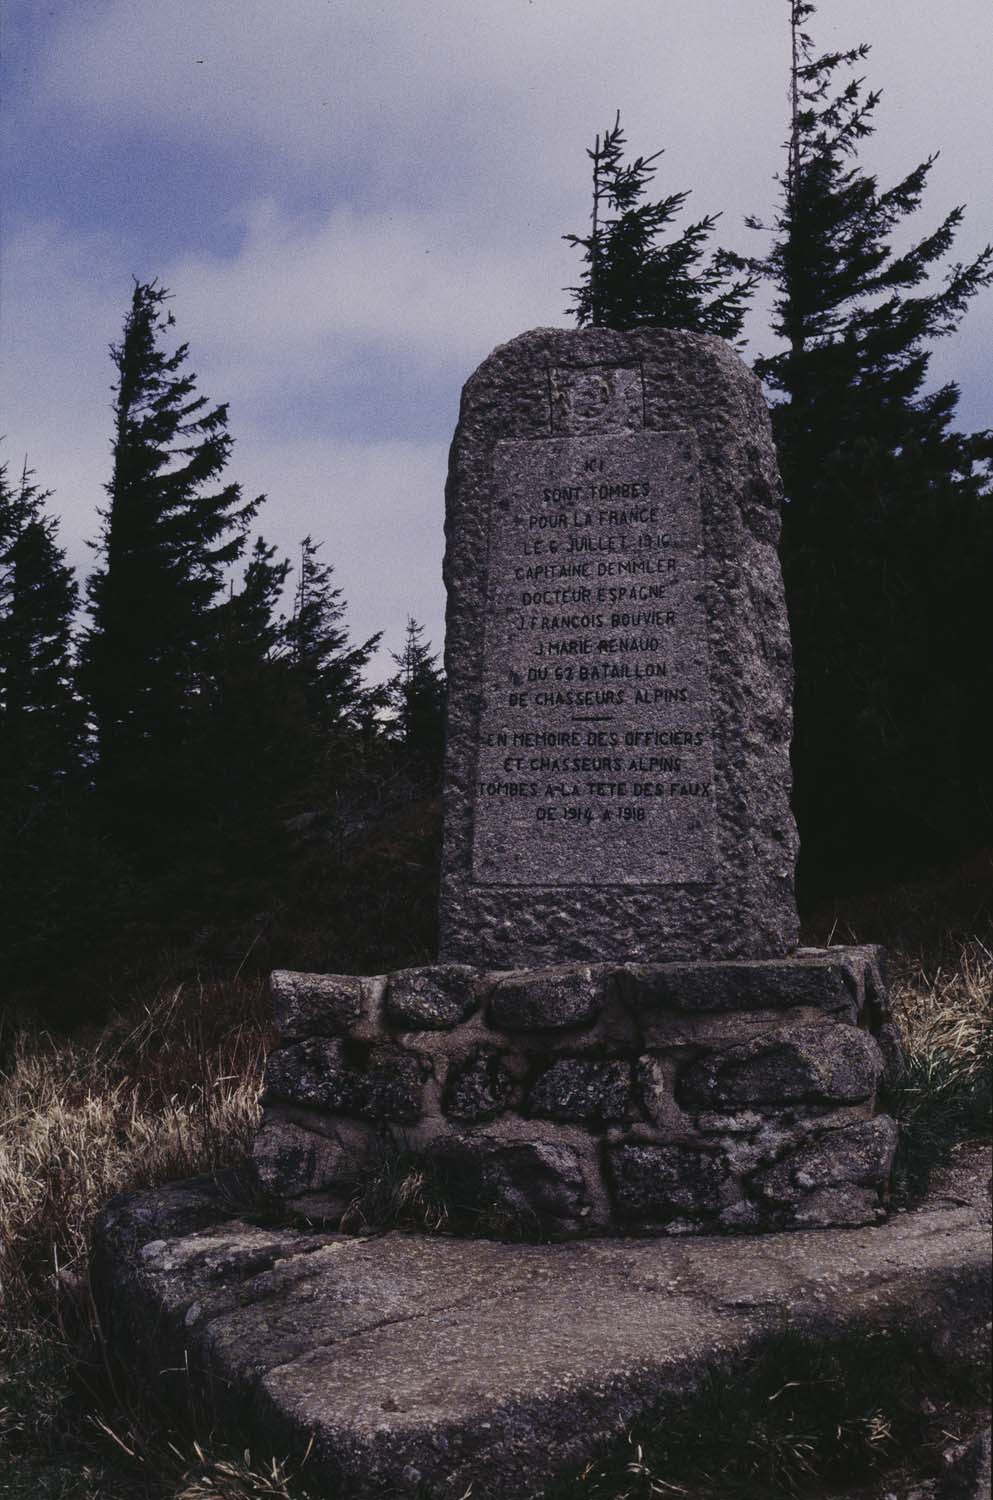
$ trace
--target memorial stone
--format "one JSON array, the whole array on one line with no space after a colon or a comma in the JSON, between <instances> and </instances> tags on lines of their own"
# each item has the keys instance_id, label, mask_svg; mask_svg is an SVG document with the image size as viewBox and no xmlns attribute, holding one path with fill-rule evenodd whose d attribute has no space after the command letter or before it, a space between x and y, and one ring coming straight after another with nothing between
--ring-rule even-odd
<instances>
[{"instance_id":1,"label":"memorial stone","mask_svg":"<svg viewBox=\"0 0 993 1500\"><path fill-rule=\"evenodd\" d=\"M449 709L440 961L377 976L275 971L270 980L278 1042L267 1055L251 1192L240 1171L114 1200L97 1224L92 1282L109 1345L156 1387L174 1370L180 1399L201 1388L239 1417L248 1402L269 1433L341 1495L534 1494L657 1404L659 1387L696 1391L708 1349L745 1356L776 1325L843 1334L861 1308L885 1336L904 1326L972 1361L989 1253L972 1183L956 1209L886 1219L899 1127L881 1108L904 1063L877 947L796 948L795 833L789 810L790 652L777 555L780 497L767 415L758 385L720 340L648 328L634 333L534 331L495 351L466 386L451 460L447 515ZM584 1248L459 1243L457 1236L549 1241L614 1235ZM705 1236L693 1247L637 1246L640 1236ZM391 1223L444 1230L440 1236L380 1233ZM730 1237L772 1233L765 1253ZM448 1389L470 1394L468 1405L438 1403ZM846 1235L784 1236L836 1225Z\"/></svg>"},{"instance_id":2,"label":"memorial stone","mask_svg":"<svg viewBox=\"0 0 993 1500\"><path fill-rule=\"evenodd\" d=\"M791 652L778 558L780 490L768 415L758 383L725 342L716 338L660 329L566 331L542 328L496 349L467 383L451 454L446 509L448 731L441 927L442 959L503 969L576 960L780 957L796 946L795 831L789 805Z\"/></svg>"},{"instance_id":3,"label":"memorial stone","mask_svg":"<svg viewBox=\"0 0 993 1500\"><path fill-rule=\"evenodd\" d=\"M312 1221L362 1223L364 1187L398 1151L421 1159L463 1232L532 1235L747 1233L877 1221L884 1213L898 1128L879 1108L881 1085L898 1077L902 1054L887 1003L881 952L873 948L798 949L793 884L796 837L789 808L790 648L777 553L780 495L767 411L758 385L729 347L716 338L649 328L635 332L533 330L494 352L467 383L452 451L446 521L448 723L440 961L382 976L273 974L271 987L281 1044L269 1055L254 1161L262 1191Z\"/></svg>"}]
</instances>

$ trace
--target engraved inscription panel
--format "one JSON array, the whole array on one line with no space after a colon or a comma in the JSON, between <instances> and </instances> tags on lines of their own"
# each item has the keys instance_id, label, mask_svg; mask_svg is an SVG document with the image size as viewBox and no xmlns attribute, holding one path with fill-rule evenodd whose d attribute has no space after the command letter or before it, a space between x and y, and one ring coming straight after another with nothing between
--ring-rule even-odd
<instances>
[{"instance_id":1,"label":"engraved inscription panel","mask_svg":"<svg viewBox=\"0 0 993 1500\"><path fill-rule=\"evenodd\" d=\"M498 443L494 450L481 717L475 793L473 877L477 882L516 885L675 884L713 880L715 815L696 438L689 432L649 433L644 430L620 436L605 434Z\"/></svg>"}]
</instances>

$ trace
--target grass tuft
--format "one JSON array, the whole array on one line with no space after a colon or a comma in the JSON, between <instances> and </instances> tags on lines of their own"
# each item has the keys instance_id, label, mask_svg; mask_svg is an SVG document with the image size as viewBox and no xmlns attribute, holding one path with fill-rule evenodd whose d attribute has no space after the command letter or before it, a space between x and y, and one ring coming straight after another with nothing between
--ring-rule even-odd
<instances>
[{"instance_id":1,"label":"grass tuft","mask_svg":"<svg viewBox=\"0 0 993 1500\"><path fill-rule=\"evenodd\" d=\"M968 1140L988 1140L993 1132L993 950L977 939L963 947L957 966L904 961L898 968L893 987L894 1010L905 1040L907 1059L906 1075L888 1094L885 1105L901 1123L901 1140L894 1171L894 1190L897 1202L912 1202L925 1192L933 1170L947 1162L955 1145Z\"/></svg>"},{"instance_id":2,"label":"grass tuft","mask_svg":"<svg viewBox=\"0 0 993 1500\"><path fill-rule=\"evenodd\" d=\"M533 1243L548 1239L536 1214L526 1206L514 1207L487 1179L482 1165L469 1159L413 1150L398 1140L382 1137L378 1153L361 1172L354 1194L338 1226L346 1233L375 1233L394 1229L490 1238L515 1243Z\"/></svg>"},{"instance_id":3,"label":"grass tuft","mask_svg":"<svg viewBox=\"0 0 993 1500\"><path fill-rule=\"evenodd\" d=\"M449 1227L452 1211L445 1183L423 1155L384 1138L375 1157L365 1165L339 1227L343 1232L360 1234L380 1232L391 1229L443 1232Z\"/></svg>"},{"instance_id":4,"label":"grass tuft","mask_svg":"<svg viewBox=\"0 0 993 1500\"><path fill-rule=\"evenodd\" d=\"M272 1036L267 993L261 980L238 979L165 988L135 1014L116 1016L102 1029L61 1041L39 1032L0 1032L0 1496L13 1500L301 1500L306 1477L269 1456L247 1456L217 1441L205 1412L181 1420L143 1403L106 1359L86 1272L90 1228L95 1214L114 1193L244 1164L255 1127L262 1067ZM816 1366L779 1353L777 1365L754 1367L742 1388L712 1377L695 1416L671 1412L663 1432L638 1436L612 1471L594 1465L562 1495L607 1500L685 1493L750 1495L800 1493L812 1473L888 1464L900 1445L919 1447L923 1394L952 1432L956 1414L947 1410L948 1382L913 1357L903 1395L877 1395L859 1382L869 1357ZM958 961L898 960L893 995L908 1047L908 1073L889 1103L905 1126L899 1168L902 1194L917 1193L957 1141L988 1135L993 957L990 946L973 939ZM404 1228L534 1239L534 1225L498 1221L473 1183L459 1182L400 1148L387 1149L349 1208L352 1229ZM765 1392L762 1403L749 1405L751 1387ZM689 1469L679 1454L697 1455Z\"/></svg>"},{"instance_id":5,"label":"grass tuft","mask_svg":"<svg viewBox=\"0 0 993 1500\"><path fill-rule=\"evenodd\" d=\"M194 1444L195 1463L193 1471L184 1476L175 1492L175 1500L296 1500L300 1490L291 1487L293 1483L292 1475L286 1465L274 1458L262 1466L254 1462L248 1449L237 1459L218 1458L206 1453L199 1444Z\"/></svg>"},{"instance_id":6,"label":"grass tuft","mask_svg":"<svg viewBox=\"0 0 993 1500\"><path fill-rule=\"evenodd\" d=\"M261 981L165 989L135 1017L116 1016L97 1034L68 1041L33 1032L5 1038L5 1065L0 1077L0 1490L6 1500L180 1500L180 1496L259 1497L290 1494L278 1465L256 1470L227 1453L210 1460L194 1432L180 1432L171 1416L142 1404L107 1358L88 1280L89 1237L94 1216L117 1193L245 1163L259 1115L258 1098L264 1057L270 1044L269 1001ZM232 1488L241 1469L242 1490Z\"/></svg>"},{"instance_id":7,"label":"grass tuft","mask_svg":"<svg viewBox=\"0 0 993 1500\"><path fill-rule=\"evenodd\" d=\"M89 1228L96 1213L114 1194L244 1162L258 1121L258 1094L268 1035L261 1021L262 985L227 988L166 991L134 1021L114 1020L94 1042L56 1042L45 1034L15 1038L6 1070L0 1077L0 1294L5 1319L57 1315L85 1284Z\"/></svg>"},{"instance_id":8,"label":"grass tuft","mask_svg":"<svg viewBox=\"0 0 993 1500\"><path fill-rule=\"evenodd\" d=\"M940 1364L907 1335L879 1332L851 1335L825 1344L788 1331L769 1339L744 1366L730 1373L717 1367L705 1373L694 1398L661 1406L653 1420L641 1423L622 1444L549 1492L549 1500L646 1500L653 1496L691 1495L694 1500L743 1500L823 1494L823 1486L862 1484L912 1458L920 1471L939 1472L942 1452L957 1429L964 1432L983 1402L982 1380L972 1371Z\"/></svg>"}]
</instances>

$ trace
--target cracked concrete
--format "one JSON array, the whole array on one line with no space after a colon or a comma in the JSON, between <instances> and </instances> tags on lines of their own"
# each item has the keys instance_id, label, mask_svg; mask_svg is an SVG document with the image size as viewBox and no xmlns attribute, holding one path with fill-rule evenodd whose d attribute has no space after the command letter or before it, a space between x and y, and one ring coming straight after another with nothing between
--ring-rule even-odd
<instances>
[{"instance_id":1,"label":"cracked concrete","mask_svg":"<svg viewBox=\"0 0 993 1500\"><path fill-rule=\"evenodd\" d=\"M669 1392L690 1394L706 1365L738 1357L769 1333L788 1325L822 1335L870 1325L911 1328L941 1353L981 1360L989 1335L989 1166L948 1175L925 1204L878 1227L728 1238L590 1240L556 1245L517 1245L398 1233L362 1238L261 1227L242 1220L222 1185L205 1178L115 1200L98 1226L93 1274L113 1342L125 1359L155 1382L177 1382L187 1367L208 1383L222 1413L279 1453L309 1453L305 1473L311 1485L354 1499L411 1494L420 1483L434 1496L460 1498L471 1482L474 1500L538 1496L550 1477L584 1461Z\"/></svg>"}]
</instances>

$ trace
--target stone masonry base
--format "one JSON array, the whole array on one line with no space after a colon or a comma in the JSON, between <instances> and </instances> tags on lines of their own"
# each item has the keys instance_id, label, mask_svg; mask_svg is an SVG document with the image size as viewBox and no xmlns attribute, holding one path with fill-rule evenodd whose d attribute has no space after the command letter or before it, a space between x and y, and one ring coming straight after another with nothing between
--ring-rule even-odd
<instances>
[{"instance_id":1,"label":"stone masonry base","mask_svg":"<svg viewBox=\"0 0 993 1500\"><path fill-rule=\"evenodd\" d=\"M615 1231L668 1235L868 1224L882 1216L897 1134L895 1121L877 1111L877 1086L901 1068L900 1040L888 1012L879 948L806 949L778 960L652 964L568 964L537 970L486 972L465 965L440 964L374 977L273 973L271 987L281 1045L269 1056L255 1162L262 1189L311 1219L335 1225L385 1150L416 1151L450 1184L500 1222L554 1238Z\"/></svg>"}]
</instances>

